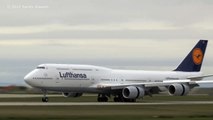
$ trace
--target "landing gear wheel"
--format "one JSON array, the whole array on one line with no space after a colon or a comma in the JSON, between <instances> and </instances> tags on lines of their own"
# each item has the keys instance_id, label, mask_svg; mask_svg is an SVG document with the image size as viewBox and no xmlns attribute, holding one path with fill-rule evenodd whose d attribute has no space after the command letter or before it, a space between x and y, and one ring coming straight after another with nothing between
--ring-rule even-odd
<instances>
[{"instance_id":1,"label":"landing gear wheel","mask_svg":"<svg viewBox=\"0 0 213 120\"><path fill-rule=\"evenodd\" d=\"M124 102L136 102L136 99L126 99L125 97Z\"/></svg>"},{"instance_id":2,"label":"landing gear wheel","mask_svg":"<svg viewBox=\"0 0 213 120\"><path fill-rule=\"evenodd\" d=\"M117 97L114 97L114 102L122 102L121 98Z\"/></svg>"},{"instance_id":3,"label":"landing gear wheel","mask_svg":"<svg viewBox=\"0 0 213 120\"><path fill-rule=\"evenodd\" d=\"M97 100L98 102L102 102L100 97L98 97Z\"/></svg>"},{"instance_id":4,"label":"landing gear wheel","mask_svg":"<svg viewBox=\"0 0 213 120\"><path fill-rule=\"evenodd\" d=\"M97 101L100 102L108 102L108 98L104 95L98 95Z\"/></svg>"},{"instance_id":5,"label":"landing gear wheel","mask_svg":"<svg viewBox=\"0 0 213 120\"><path fill-rule=\"evenodd\" d=\"M106 97L98 97L97 100L99 102L108 102L108 98Z\"/></svg>"},{"instance_id":6,"label":"landing gear wheel","mask_svg":"<svg viewBox=\"0 0 213 120\"><path fill-rule=\"evenodd\" d=\"M43 97L42 100L42 102L48 102L49 101L48 97Z\"/></svg>"},{"instance_id":7,"label":"landing gear wheel","mask_svg":"<svg viewBox=\"0 0 213 120\"><path fill-rule=\"evenodd\" d=\"M108 102L108 98L106 97L104 97L103 100L104 102Z\"/></svg>"}]
</instances>

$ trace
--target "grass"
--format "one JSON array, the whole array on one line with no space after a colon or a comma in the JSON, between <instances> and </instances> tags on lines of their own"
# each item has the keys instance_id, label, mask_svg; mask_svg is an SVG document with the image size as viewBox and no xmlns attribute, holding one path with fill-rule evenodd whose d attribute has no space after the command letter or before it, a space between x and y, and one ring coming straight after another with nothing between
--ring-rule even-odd
<instances>
[{"instance_id":1,"label":"grass","mask_svg":"<svg viewBox=\"0 0 213 120\"><path fill-rule=\"evenodd\" d=\"M102 117L96 116L90 116L88 117L71 117L67 118L69 117L57 118L29 118L23 117L17 118L11 117L7 118L3 117L0 117L0 120L212 120L212 118L210 117L174 117L176 118L168 117L161 116L159 117L154 117L150 118L150 117L132 116L127 116L129 117L123 116L112 116L110 117L106 116Z\"/></svg>"},{"instance_id":2,"label":"grass","mask_svg":"<svg viewBox=\"0 0 213 120\"><path fill-rule=\"evenodd\" d=\"M206 119L212 119L213 117L213 105L166 105L134 106L127 106L123 105L125 106L23 106L20 108L16 106L1 106L0 109L0 113L1 119L20 119L18 118L27 119L61 119L69 119L74 118L78 120L85 119L85 120L94 119L107 119L107 118L111 120L116 119L122 119L126 120L133 119L174 119L180 118L195 119L199 118Z\"/></svg>"}]
</instances>

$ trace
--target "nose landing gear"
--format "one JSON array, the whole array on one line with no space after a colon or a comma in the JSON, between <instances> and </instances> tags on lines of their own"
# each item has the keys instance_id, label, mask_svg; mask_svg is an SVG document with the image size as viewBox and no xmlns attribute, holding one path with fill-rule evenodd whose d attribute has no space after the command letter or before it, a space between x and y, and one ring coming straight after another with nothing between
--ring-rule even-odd
<instances>
[{"instance_id":1,"label":"nose landing gear","mask_svg":"<svg viewBox=\"0 0 213 120\"><path fill-rule=\"evenodd\" d=\"M47 95L47 91L46 90L42 90L44 96L42 98L42 102L48 102L49 100L47 96L45 95Z\"/></svg>"},{"instance_id":2,"label":"nose landing gear","mask_svg":"<svg viewBox=\"0 0 213 120\"><path fill-rule=\"evenodd\" d=\"M49 102L48 97L43 97L42 100L42 102L48 102L48 100Z\"/></svg>"}]
</instances>

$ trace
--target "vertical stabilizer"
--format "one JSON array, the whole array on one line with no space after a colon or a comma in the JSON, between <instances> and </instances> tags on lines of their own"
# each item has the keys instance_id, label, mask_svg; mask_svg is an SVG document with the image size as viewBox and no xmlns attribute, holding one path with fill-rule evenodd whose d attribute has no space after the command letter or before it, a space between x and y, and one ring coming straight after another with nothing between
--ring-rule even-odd
<instances>
[{"instance_id":1,"label":"vertical stabilizer","mask_svg":"<svg viewBox=\"0 0 213 120\"><path fill-rule=\"evenodd\" d=\"M180 64L174 71L178 71L193 72L199 72L201 68L205 53L206 48L208 41L209 40L200 40L194 47L190 52Z\"/></svg>"}]
</instances>

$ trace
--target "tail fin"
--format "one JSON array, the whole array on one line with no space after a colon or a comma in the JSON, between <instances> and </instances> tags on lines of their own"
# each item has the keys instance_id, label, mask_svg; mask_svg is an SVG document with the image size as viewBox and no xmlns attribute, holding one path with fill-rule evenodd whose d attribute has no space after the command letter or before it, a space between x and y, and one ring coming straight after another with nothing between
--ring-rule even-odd
<instances>
[{"instance_id":1,"label":"tail fin","mask_svg":"<svg viewBox=\"0 0 213 120\"><path fill-rule=\"evenodd\" d=\"M203 60L205 53L206 48L208 41L209 40L200 40L190 52L181 63L174 71L178 71L193 72L199 72L201 68Z\"/></svg>"}]
</instances>

